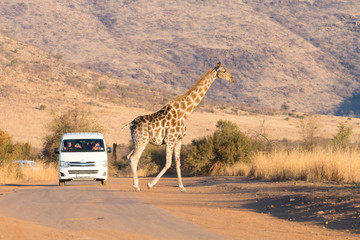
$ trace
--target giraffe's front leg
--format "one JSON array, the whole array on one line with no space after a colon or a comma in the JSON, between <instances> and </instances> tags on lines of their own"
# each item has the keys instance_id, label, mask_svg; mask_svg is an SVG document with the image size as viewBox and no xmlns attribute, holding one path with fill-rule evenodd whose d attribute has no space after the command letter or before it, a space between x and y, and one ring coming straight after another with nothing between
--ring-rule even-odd
<instances>
[{"instance_id":1,"label":"giraffe's front leg","mask_svg":"<svg viewBox=\"0 0 360 240\"><path fill-rule=\"evenodd\" d=\"M174 149L175 155L176 167L178 179L178 183L182 193L187 191L185 187L183 186L181 174L181 163L180 159L181 145L182 143L180 139L176 144Z\"/></svg>"},{"instance_id":2,"label":"giraffe's front leg","mask_svg":"<svg viewBox=\"0 0 360 240\"><path fill-rule=\"evenodd\" d=\"M174 143L172 142L167 141L166 146L166 163L163 169L162 170L151 183L148 183L148 188L151 189L159 180L166 171L170 168L172 159L172 155L174 147Z\"/></svg>"}]
</instances>

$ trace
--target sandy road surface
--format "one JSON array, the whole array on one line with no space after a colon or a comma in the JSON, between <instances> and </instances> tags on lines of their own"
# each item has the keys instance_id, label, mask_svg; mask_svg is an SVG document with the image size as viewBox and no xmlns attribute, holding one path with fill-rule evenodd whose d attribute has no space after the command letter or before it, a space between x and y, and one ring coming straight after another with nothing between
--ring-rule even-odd
<instances>
[{"instance_id":1,"label":"sandy road surface","mask_svg":"<svg viewBox=\"0 0 360 240\"><path fill-rule=\"evenodd\" d=\"M135 194L127 192L122 192L104 187L94 182L73 182L64 187L59 187L55 185L23 186L19 186L13 191L0 196L0 214L9 217L29 222L33 222L39 225L57 229L61 231L82 231L100 229L105 229L123 232L133 233L146 238L165 239L220 239L220 237L208 232L195 224L187 222L164 210L140 200ZM86 239L91 238L88 236L82 239Z\"/></svg>"},{"instance_id":2,"label":"sandy road surface","mask_svg":"<svg viewBox=\"0 0 360 240\"><path fill-rule=\"evenodd\" d=\"M301 239L316 240L360 239L360 187L355 185L298 183L290 182L263 182L241 177L210 177L206 178L184 178L184 183L189 192L182 194L176 186L177 182L176 178L164 178L151 190L146 189L146 184L152 178L140 178L140 186L144 191L135 194L131 186L132 178L113 178L109 180L109 185L104 187L95 182L74 182L62 188L51 182L0 186L0 239L37 239L188 239L260 239L273 240Z\"/></svg>"}]
</instances>

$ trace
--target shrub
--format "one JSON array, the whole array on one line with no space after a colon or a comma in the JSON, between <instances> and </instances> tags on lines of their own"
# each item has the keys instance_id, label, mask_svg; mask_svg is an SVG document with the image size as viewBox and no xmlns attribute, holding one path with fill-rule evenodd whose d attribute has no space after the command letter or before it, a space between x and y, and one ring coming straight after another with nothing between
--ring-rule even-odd
<instances>
[{"instance_id":1,"label":"shrub","mask_svg":"<svg viewBox=\"0 0 360 240\"><path fill-rule=\"evenodd\" d=\"M331 142L332 146L336 149L340 149L344 150L350 148L351 146L351 140L352 128L344 125L344 123L340 123L339 127L338 132L331 140Z\"/></svg>"},{"instance_id":2,"label":"shrub","mask_svg":"<svg viewBox=\"0 0 360 240\"><path fill-rule=\"evenodd\" d=\"M13 60L6 66L10 67L14 66L17 62L17 60L15 59Z\"/></svg>"},{"instance_id":3,"label":"shrub","mask_svg":"<svg viewBox=\"0 0 360 240\"><path fill-rule=\"evenodd\" d=\"M237 125L229 121L224 121L220 120L217 124L217 130L214 134L214 148L217 161L223 162L231 165L238 161L249 162L250 160L250 156L254 149L253 149L251 141L245 134L240 131Z\"/></svg>"},{"instance_id":4,"label":"shrub","mask_svg":"<svg viewBox=\"0 0 360 240\"><path fill-rule=\"evenodd\" d=\"M319 118L315 115L312 115L305 119L300 119L300 135L301 133L303 143L303 147L308 150L312 149L316 146L317 142L316 141L318 137L320 130Z\"/></svg>"},{"instance_id":5,"label":"shrub","mask_svg":"<svg viewBox=\"0 0 360 240\"><path fill-rule=\"evenodd\" d=\"M36 154L32 148L32 147L30 143L12 143L11 136L10 136L4 131L0 130L0 166L5 165L3 164L9 163L13 160L18 159L35 160L36 158Z\"/></svg>"},{"instance_id":6,"label":"shrub","mask_svg":"<svg viewBox=\"0 0 360 240\"><path fill-rule=\"evenodd\" d=\"M84 112L77 109L72 109L67 112L63 114L59 115L55 115L53 120L49 126L49 134L46 136L42 153L45 160L51 162L55 162L58 160L58 156L54 152L54 148L58 148L60 144L61 138L64 133L79 132L102 132L102 128L93 120L88 119L89 113Z\"/></svg>"},{"instance_id":7,"label":"shrub","mask_svg":"<svg viewBox=\"0 0 360 240\"><path fill-rule=\"evenodd\" d=\"M261 126L260 126L258 131L253 131L253 133L249 136L251 139L252 144L253 146L257 151L268 152L272 151L276 146L278 142L275 140L271 140L268 135L267 132L267 128L265 123L265 119L261 122Z\"/></svg>"},{"instance_id":8,"label":"shrub","mask_svg":"<svg viewBox=\"0 0 360 240\"><path fill-rule=\"evenodd\" d=\"M186 172L193 175L208 175L214 159L215 158L213 146L213 136L209 136L197 140L193 140L190 146L190 151L187 158L185 160L184 169L185 167L185 172Z\"/></svg>"},{"instance_id":9,"label":"shrub","mask_svg":"<svg viewBox=\"0 0 360 240\"><path fill-rule=\"evenodd\" d=\"M13 145L13 154L15 159L24 160L34 160L37 158L37 154L34 151L31 144L27 142L28 143L17 143Z\"/></svg>"},{"instance_id":10,"label":"shrub","mask_svg":"<svg viewBox=\"0 0 360 240\"><path fill-rule=\"evenodd\" d=\"M284 111L288 111L290 108L288 104L284 102L281 106L281 110Z\"/></svg>"},{"instance_id":11,"label":"shrub","mask_svg":"<svg viewBox=\"0 0 360 240\"><path fill-rule=\"evenodd\" d=\"M0 130L0 165L2 165L9 160L11 156L13 151L13 147L11 143L11 137L4 131Z\"/></svg>"},{"instance_id":12,"label":"shrub","mask_svg":"<svg viewBox=\"0 0 360 240\"><path fill-rule=\"evenodd\" d=\"M237 162L243 162L248 163L252 154L256 151L250 140L245 134L240 131L236 124L229 121L218 120L217 129L214 134L209 136L192 142L188 155L185 161L185 167L190 174L199 175L219 174L225 167L230 166Z\"/></svg>"}]
</instances>

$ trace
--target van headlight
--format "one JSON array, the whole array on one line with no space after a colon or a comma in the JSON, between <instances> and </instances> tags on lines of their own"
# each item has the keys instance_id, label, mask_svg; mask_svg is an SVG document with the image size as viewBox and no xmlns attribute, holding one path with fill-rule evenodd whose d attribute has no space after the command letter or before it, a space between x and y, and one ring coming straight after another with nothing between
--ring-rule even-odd
<instances>
[{"instance_id":1,"label":"van headlight","mask_svg":"<svg viewBox=\"0 0 360 240\"><path fill-rule=\"evenodd\" d=\"M65 168L69 167L69 162L64 161L60 161L60 167L64 167Z\"/></svg>"},{"instance_id":2,"label":"van headlight","mask_svg":"<svg viewBox=\"0 0 360 240\"><path fill-rule=\"evenodd\" d=\"M108 166L108 162L105 160L106 161L101 161L99 162L99 166L103 167L107 167Z\"/></svg>"}]
</instances>

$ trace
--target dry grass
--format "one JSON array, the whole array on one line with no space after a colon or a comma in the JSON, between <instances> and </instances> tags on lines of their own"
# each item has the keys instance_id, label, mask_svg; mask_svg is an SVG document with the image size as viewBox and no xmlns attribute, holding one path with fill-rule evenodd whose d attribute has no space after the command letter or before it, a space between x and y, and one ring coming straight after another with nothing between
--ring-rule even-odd
<instances>
[{"instance_id":1,"label":"dry grass","mask_svg":"<svg viewBox=\"0 0 360 240\"><path fill-rule=\"evenodd\" d=\"M360 183L360 175L358 174L360 171L360 150L356 149L343 151L339 150L335 150L328 148L317 148L312 151L305 151L301 149L297 149L290 151L275 151L271 153L260 153L255 156L249 165L239 163L230 168L230 167L224 169L224 173L231 175L243 175L259 179L270 180L305 180L310 182L329 181L348 183Z\"/></svg>"},{"instance_id":2,"label":"dry grass","mask_svg":"<svg viewBox=\"0 0 360 240\"><path fill-rule=\"evenodd\" d=\"M38 162L38 167L36 168L27 167L21 168L15 164L6 164L0 168L0 184L10 184L20 182L27 182L49 180L58 180L58 170L56 164L45 164L41 162Z\"/></svg>"}]
</instances>

